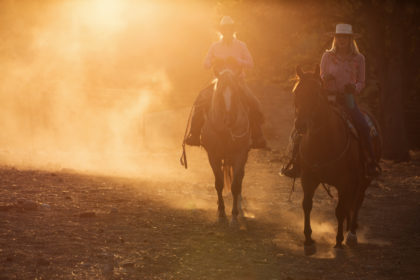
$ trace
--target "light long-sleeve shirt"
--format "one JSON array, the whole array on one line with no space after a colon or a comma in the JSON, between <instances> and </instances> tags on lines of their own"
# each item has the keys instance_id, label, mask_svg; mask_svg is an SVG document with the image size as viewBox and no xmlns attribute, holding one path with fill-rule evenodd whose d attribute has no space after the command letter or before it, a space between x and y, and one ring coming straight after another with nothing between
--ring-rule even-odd
<instances>
[{"instance_id":1,"label":"light long-sleeve shirt","mask_svg":"<svg viewBox=\"0 0 420 280\"><path fill-rule=\"evenodd\" d=\"M363 89L365 85L365 59L363 55L359 53L350 56L345 58L341 58L333 52L327 51L322 56L320 68L321 72L321 77L325 82L325 86L327 90L343 92L346 84L351 84L355 85L356 93L360 93ZM327 75L331 75L335 79L331 81L326 81Z\"/></svg>"},{"instance_id":2,"label":"light long-sleeve shirt","mask_svg":"<svg viewBox=\"0 0 420 280\"><path fill-rule=\"evenodd\" d=\"M208 69L212 68L216 59L226 59L229 57L234 57L237 61L242 69L241 75L244 75L243 69L244 70L248 68L252 68L254 65L253 59L245 43L235 38L231 42L221 40L212 44L206 56L204 63L204 68ZM230 66L226 65L225 67L227 68Z\"/></svg>"}]
</instances>

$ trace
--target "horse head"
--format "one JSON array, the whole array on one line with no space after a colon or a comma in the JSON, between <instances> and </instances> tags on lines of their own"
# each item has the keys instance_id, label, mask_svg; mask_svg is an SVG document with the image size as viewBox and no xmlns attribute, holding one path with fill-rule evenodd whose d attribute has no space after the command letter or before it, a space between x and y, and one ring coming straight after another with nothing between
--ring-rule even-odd
<instances>
[{"instance_id":1,"label":"horse head","mask_svg":"<svg viewBox=\"0 0 420 280\"><path fill-rule=\"evenodd\" d=\"M229 69L225 69L219 73L215 88L215 98L220 100L224 105L226 112L231 112L232 108L233 99L236 98L236 94L238 91L237 76L233 71Z\"/></svg>"},{"instance_id":2,"label":"horse head","mask_svg":"<svg viewBox=\"0 0 420 280\"><path fill-rule=\"evenodd\" d=\"M241 102L240 97L240 88L238 84L238 79L234 72L229 69L225 69L219 73L217 80L215 84L215 88L212 100L212 103L210 111L212 116L213 123L217 123L219 127L228 127L232 126L235 122L237 117L238 111L238 105L239 107Z\"/></svg>"},{"instance_id":3,"label":"horse head","mask_svg":"<svg viewBox=\"0 0 420 280\"><path fill-rule=\"evenodd\" d=\"M296 71L298 79L293 89L295 109L296 115L296 122L295 124L297 129L300 130L307 128L309 124L313 124L316 120L315 120L323 110L325 110L326 99L322 93L323 88L321 79L320 74L320 70L319 65L317 65L314 72L303 72L300 66L297 66Z\"/></svg>"}]
</instances>

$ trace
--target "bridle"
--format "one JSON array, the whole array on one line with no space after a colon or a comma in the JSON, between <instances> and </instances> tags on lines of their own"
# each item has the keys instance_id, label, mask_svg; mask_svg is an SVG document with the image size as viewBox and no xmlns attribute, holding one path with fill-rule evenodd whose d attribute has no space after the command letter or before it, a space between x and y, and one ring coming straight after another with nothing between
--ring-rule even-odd
<instances>
[{"instance_id":1,"label":"bridle","mask_svg":"<svg viewBox=\"0 0 420 280\"><path fill-rule=\"evenodd\" d=\"M232 141L236 141L236 139L240 139L250 134L250 123L248 119L246 128L243 133L237 134L236 135L233 131L231 126L227 127L228 132L232 140ZM232 79L232 82L236 83L238 78L238 76L233 70L229 69L224 69L218 73L218 81L223 75L227 75L227 74L231 75L230 79ZM235 92L235 94L238 94L237 91L240 90L239 86L235 85L230 85L232 92ZM232 99L233 95L231 95L231 106L233 105L232 103ZM238 96L237 100L238 100L242 99ZM230 110L229 114L233 113Z\"/></svg>"}]
</instances>

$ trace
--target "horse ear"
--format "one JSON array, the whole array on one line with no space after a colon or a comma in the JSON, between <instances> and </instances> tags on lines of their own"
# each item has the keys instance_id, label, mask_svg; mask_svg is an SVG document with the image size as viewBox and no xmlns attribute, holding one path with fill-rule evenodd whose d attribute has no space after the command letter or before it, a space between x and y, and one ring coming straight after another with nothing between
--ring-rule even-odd
<instances>
[{"instance_id":1,"label":"horse ear","mask_svg":"<svg viewBox=\"0 0 420 280\"><path fill-rule=\"evenodd\" d=\"M296 68L296 73L299 78L302 78L303 76L304 75L300 65L299 64Z\"/></svg>"},{"instance_id":2,"label":"horse ear","mask_svg":"<svg viewBox=\"0 0 420 280\"><path fill-rule=\"evenodd\" d=\"M320 77L320 68L319 64L316 64L314 73L316 77Z\"/></svg>"}]
</instances>

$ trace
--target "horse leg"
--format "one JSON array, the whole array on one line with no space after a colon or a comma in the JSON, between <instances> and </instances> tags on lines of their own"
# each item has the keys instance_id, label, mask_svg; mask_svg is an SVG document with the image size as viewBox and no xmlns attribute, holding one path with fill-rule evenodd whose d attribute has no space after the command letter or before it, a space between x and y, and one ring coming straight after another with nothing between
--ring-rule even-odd
<instances>
[{"instance_id":1,"label":"horse leg","mask_svg":"<svg viewBox=\"0 0 420 280\"><path fill-rule=\"evenodd\" d=\"M304 245L306 246L310 246L314 244L315 243L313 239L311 237L312 231L310 221L310 214L312 209L314 193L319 183L316 181L303 176L302 179L302 186L304 194L304 199L303 197L302 205L304 213L304 230L305 240Z\"/></svg>"},{"instance_id":2,"label":"horse leg","mask_svg":"<svg viewBox=\"0 0 420 280\"><path fill-rule=\"evenodd\" d=\"M238 225L238 215L242 210L238 208L241 207L240 202L241 199L242 183L244 177L244 173L245 165L247 158L247 152L246 155L244 155L238 158L235 162L232 167L233 169L233 177L232 186L231 190L233 199L232 210L232 218L231 225L237 227Z\"/></svg>"},{"instance_id":3,"label":"horse leg","mask_svg":"<svg viewBox=\"0 0 420 280\"><path fill-rule=\"evenodd\" d=\"M232 219L231 224L232 226L236 226L238 225L239 203L240 195L241 197L242 182L244 175L244 171L242 170L236 170L238 171L234 172L234 176L232 184L232 188L231 190L233 199L232 210Z\"/></svg>"},{"instance_id":4,"label":"horse leg","mask_svg":"<svg viewBox=\"0 0 420 280\"><path fill-rule=\"evenodd\" d=\"M354 247L358 244L356 231L358 226L358 214L364 199L365 188L362 188L355 202L353 213L352 221L351 222L349 232L346 239L346 244L350 247Z\"/></svg>"},{"instance_id":5,"label":"horse leg","mask_svg":"<svg viewBox=\"0 0 420 280\"><path fill-rule=\"evenodd\" d=\"M357 245L357 237L356 232L354 227L353 229L353 225L355 225L357 218L357 211L354 206L353 208L348 211L349 212L347 216L347 230L346 245L350 246L348 247L353 247Z\"/></svg>"},{"instance_id":6,"label":"horse leg","mask_svg":"<svg viewBox=\"0 0 420 280\"><path fill-rule=\"evenodd\" d=\"M243 210L243 201L242 194L239 194L238 199L238 204L237 204L239 215L238 213L238 217L243 218L245 218L245 212Z\"/></svg>"},{"instance_id":7,"label":"horse leg","mask_svg":"<svg viewBox=\"0 0 420 280\"><path fill-rule=\"evenodd\" d=\"M347 188L345 189L339 188L338 191L338 196L339 198L337 206L335 212L338 224L337 234L336 239L336 243L335 248L342 248L342 242L344 239L343 233L344 221L348 214L349 210L347 206L348 205L347 201L348 197L346 194L347 192Z\"/></svg>"},{"instance_id":8,"label":"horse leg","mask_svg":"<svg viewBox=\"0 0 420 280\"><path fill-rule=\"evenodd\" d=\"M219 221L225 220L226 218L225 208L223 196L223 179L221 178L216 178L215 181L215 186L217 191L218 199L218 215Z\"/></svg>"},{"instance_id":9,"label":"horse leg","mask_svg":"<svg viewBox=\"0 0 420 280\"><path fill-rule=\"evenodd\" d=\"M346 231L350 231L351 226L353 218L352 218L354 214L355 213L352 210L348 211L348 212L346 216Z\"/></svg>"},{"instance_id":10,"label":"horse leg","mask_svg":"<svg viewBox=\"0 0 420 280\"><path fill-rule=\"evenodd\" d=\"M221 167L221 160L213 157L212 158L209 154L209 159L215 178L215 187L217 192L218 198L218 216L219 222L224 222L225 219L226 221L225 204L224 206L223 191L224 183L223 179L223 175Z\"/></svg>"}]
</instances>

